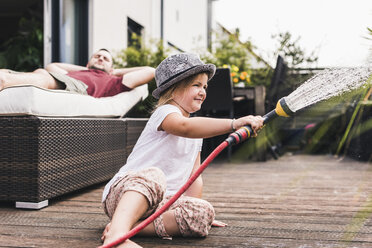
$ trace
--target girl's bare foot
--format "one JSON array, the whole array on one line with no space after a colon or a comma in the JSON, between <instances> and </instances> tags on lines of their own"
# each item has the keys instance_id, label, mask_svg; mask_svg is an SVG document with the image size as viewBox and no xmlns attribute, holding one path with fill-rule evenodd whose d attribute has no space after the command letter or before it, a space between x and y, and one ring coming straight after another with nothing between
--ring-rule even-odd
<instances>
[{"instance_id":1,"label":"girl's bare foot","mask_svg":"<svg viewBox=\"0 0 372 248\"><path fill-rule=\"evenodd\" d=\"M119 248L143 248L134 242L128 239L126 241L121 244L120 244L114 247ZM110 244L111 243L115 241L117 239L114 239L110 241L107 238L104 243L104 245Z\"/></svg>"},{"instance_id":2,"label":"girl's bare foot","mask_svg":"<svg viewBox=\"0 0 372 248\"><path fill-rule=\"evenodd\" d=\"M215 220L212 222L212 227L223 227L227 226L227 224L221 221Z\"/></svg>"},{"instance_id":3,"label":"girl's bare foot","mask_svg":"<svg viewBox=\"0 0 372 248\"><path fill-rule=\"evenodd\" d=\"M113 235L112 236L110 232L111 222L107 224L103 232L101 239L104 244L108 244L113 242L121 237L120 235ZM123 243L117 246L117 248L139 248L142 246L140 246L134 242L128 239ZM123 233L122 235L124 235ZM114 237L116 236L116 238Z\"/></svg>"},{"instance_id":4,"label":"girl's bare foot","mask_svg":"<svg viewBox=\"0 0 372 248\"><path fill-rule=\"evenodd\" d=\"M134 242L130 240L126 240L124 243L117 247L120 248L125 248L123 247L128 248L143 248Z\"/></svg>"},{"instance_id":5,"label":"girl's bare foot","mask_svg":"<svg viewBox=\"0 0 372 248\"><path fill-rule=\"evenodd\" d=\"M104 242L106 237L106 235L109 229L110 229L111 223L110 221L106 226L101 237L101 241Z\"/></svg>"}]
</instances>

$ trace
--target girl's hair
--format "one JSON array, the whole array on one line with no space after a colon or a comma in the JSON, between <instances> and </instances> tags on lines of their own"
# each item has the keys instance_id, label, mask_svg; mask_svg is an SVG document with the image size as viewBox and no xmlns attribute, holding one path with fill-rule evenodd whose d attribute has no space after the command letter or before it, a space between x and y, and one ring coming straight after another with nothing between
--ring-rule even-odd
<instances>
[{"instance_id":1,"label":"girl's hair","mask_svg":"<svg viewBox=\"0 0 372 248\"><path fill-rule=\"evenodd\" d=\"M196 74L186 78L180 81L172 86L161 94L158 101L157 106L156 104L155 109L161 106L169 103L173 98L173 93L177 90L179 90L183 92L192 84L196 77L200 74L207 74L203 72L202 73Z\"/></svg>"}]
</instances>

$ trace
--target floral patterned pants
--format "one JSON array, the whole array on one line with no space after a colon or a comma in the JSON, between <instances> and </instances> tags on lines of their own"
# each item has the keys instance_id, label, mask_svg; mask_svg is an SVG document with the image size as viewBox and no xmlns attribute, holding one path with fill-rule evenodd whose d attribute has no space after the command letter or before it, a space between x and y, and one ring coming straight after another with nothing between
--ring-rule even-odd
<instances>
[{"instance_id":1,"label":"floral patterned pants","mask_svg":"<svg viewBox=\"0 0 372 248\"><path fill-rule=\"evenodd\" d=\"M155 167L151 167L141 171L135 172L130 171L123 177L119 179L111 186L110 191L103 205L106 213L111 219L118 204L123 194L127 191L135 191L144 195L147 199L149 203L149 210L143 215L143 219L149 216L154 212L165 204L172 196L163 197L166 187L166 180L163 172L159 169ZM207 236L215 216L214 210L211 204L204 200L197 198L185 196L181 196L177 201L173 203L169 209L174 211L176 221L178 225L180 232L183 237L203 237ZM170 237L167 233L163 221L162 216L160 216L154 220L154 224L156 233L159 237L166 238Z\"/></svg>"}]
</instances>

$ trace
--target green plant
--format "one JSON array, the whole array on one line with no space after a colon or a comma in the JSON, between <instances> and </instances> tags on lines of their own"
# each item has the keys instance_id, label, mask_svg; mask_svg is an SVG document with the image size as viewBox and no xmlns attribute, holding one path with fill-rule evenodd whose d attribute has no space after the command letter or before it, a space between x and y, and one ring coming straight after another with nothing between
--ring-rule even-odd
<instances>
[{"instance_id":1,"label":"green plant","mask_svg":"<svg viewBox=\"0 0 372 248\"><path fill-rule=\"evenodd\" d=\"M273 54L273 59L277 60L278 55L282 56L288 68L286 75L285 81L282 83L280 88L282 93L288 94L297 88L301 84L315 74L310 69L304 70L301 68L306 68L315 67L318 58L316 55L316 51L313 51L309 54L307 54L304 48L299 45L301 37L293 38L292 34L287 31L272 35L272 37L276 39L277 45L276 51ZM267 93L270 95L270 92Z\"/></svg>"},{"instance_id":2,"label":"green plant","mask_svg":"<svg viewBox=\"0 0 372 248\"><path fill-rule=\"evenodd\" d=\"M7 68L19 71L31 71L41 67L43 67L43 26L42 21L35 17L28 18L22 17L19 22L19 29L16 35L10 38L1 45L0 60L0 68Z\"/></svg>"},{"instance_id":3,"label":"green plant","mask_svg":"<svg viewBox=\"0 0 372 248\"><path fill-rule=\"evenodd\" d=\"M253 46L250 41L242 42L239 40L240 36L239 29L236 29L235 32L231 33L227 31L216 32L211 51L207 52L201 53L201 59L207 63L215 64L218 67L230 67L232 75L232 81L235 83L244 82L246 86L264 85L268 86L270 82L271 68L267 66L259 69L251 69L251 63L254 56L252 52Z\"/></svg>"},{"instance_id":4,"label":"green plant","mask_svg":"<svg viewBox=\"0 0 372 248\"><path fill-rule=\"evenodd\" d=\"M301 38L300 36L293 40L292 34L287 31L277 34L271 36L276 39L278 43L276 51L274 55L275 60L278 55L282 55L287 64L289 68L293 68L302 66L306 64L308 67L312 65L318 61L318 58L315 51L311 52L309 55L305 54L305 50L298 44Z\"/></svg>"},{"instance_id":5,"label":"green plant","mask_svg":"<svg viewBox=\"0 0 372 248\"><path fill-rule=\"evenodd\" d=\"M128 47L117 52L114 58L114 66L121 67L126 67L143 66L145 65L155 67L168 55L169 51L168 49L164 48L162 40L150 40L148 44L145 44L142 39L141 39L134 34L132 38L134 41L132 45Z\"/></svg>"},{"instance_id":6,"label":"green plant","mask_svg":"<svg viewBox=\"0 0 372 248\"><path fill-rule=\"evenodd\" d=\"M221 67L224 65L233 65L237 66L240 70L244 71L249 69L250 65L251 56L248 52L246 45L239 42L239 31L240 30L236 29L235 33L230 34L221 32L215 34L215 38L212 46L214 51L207 53L201 53L201 59L206 62L215 64L217 67Z\"/></svg>"},{"instance_id":7,"label":"green plant","mask_svg":"<svg viewBox=\"0 0 372 248\"><path fill-rule=\"evenodd\" d=\"M125 67L146 66L157 67L159 63L167 57L169 50L164 48L162 40L151 40L149 44L145 44L142 40L135 36L132 37L136 41L130 46L117 52L117 53L114 57L114 67L119 68ZM136 105L128 114L128 116L135 117L148 117L152 111L157 100L150 94L145 100L139 104ZM153 79L148 85L150 93L156 88L156 84Z\"/></svg>"}]
</instances>

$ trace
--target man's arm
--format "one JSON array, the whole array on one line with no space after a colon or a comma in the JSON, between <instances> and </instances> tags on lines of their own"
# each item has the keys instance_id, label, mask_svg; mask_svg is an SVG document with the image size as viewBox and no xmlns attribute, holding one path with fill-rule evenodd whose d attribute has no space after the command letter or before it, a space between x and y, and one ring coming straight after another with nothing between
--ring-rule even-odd
<instances>
[{"instance_id":1,"label":"man's arm","mask_svg":"<svg viewBox=\"0 0 372 248\"><path fill-rule=\"evenodd\" d=\"M114 69L116 70L120 70L121 73L124 73L122 82L124 85L132 89L149 82L154 78L155 74L155 69L151 67L146 66L144 67L136 67L137 69L132 68L124 69Z\"/></svg>"},{"instance_id":2,"label":"man's arm","mask_svg":"<svg viewBox=\"0 0 372 248\"><path fill-rule=\"evenodd\" d=\"M63 63L50 63L52 64L48 64L45 69L49 72L54 72L64 74L66 74L72 71L87 70L87 67L80 66L71 64Z\"/></svg>"},{"instance_id":3,"label":"man's arm","mask_svg":"<svg viewBox=\"0 0 372 248\"><path fill-rule=\"evenodd\" d=\"M144 66L139 66L141 67L137 67L123 68L113 69L112 74L116 76L123 76L128 73L140 70L143 70L147 68L151 68L152 67Z\"/></svg>"}]
</instances>

